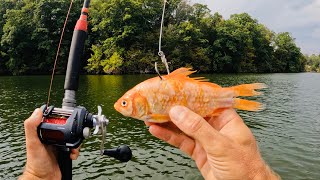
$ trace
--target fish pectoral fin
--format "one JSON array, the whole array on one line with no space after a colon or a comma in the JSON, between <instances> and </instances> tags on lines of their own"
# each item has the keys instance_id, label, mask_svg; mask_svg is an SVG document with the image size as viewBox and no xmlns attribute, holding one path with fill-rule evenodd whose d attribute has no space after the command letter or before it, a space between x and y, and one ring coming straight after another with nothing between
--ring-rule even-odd
<instances>
[{"instance_id":1,"label":"fish pectoral fin","mask_svg":"<svg viewBox=\"0 0 320 180\"><path fill-rule=\"evenodd\" d=\"M220 108L216 109L210 114L205 117L206 120L210 120L212 118L210 117L215 117L221 115L221 113L225 110L227 109L225 108Z\"/></svg>"},{"instance_id":2,"label":"fish pectoral fin","mask_svg":"<svg viewBox=\"0 0 320 180\"><path fill-rule=\"evenodd\" d=\"M211 119L216 117L220 115L221 115L221 113L227 108L218 108L220 109L215 109L212 113L207 115L208 116L202 117L207 121L211 121Z\"/></svg>"},{"instance_id":3,"label":"fish pectoral fin","mask_svg":"<svg viewBox=\"0 0 320 180\"><path fill-rule=\"evenodd\" d=\"M164 123L170 121L170 117L168 115L160 114L149 114L151 115L147 115L146 119L148 122L159 123Z\"/></svg>"},{"instance_id":4,"label":"fish pectoral fin","mask_svg":"<svg viewBox=\"0 0 320 180\"><path fill-rule=\"evenodd\" d=\"M207 116L203 118L207 121L210 121L212 117L213 116Z\"/></svg>"}]
</instances>

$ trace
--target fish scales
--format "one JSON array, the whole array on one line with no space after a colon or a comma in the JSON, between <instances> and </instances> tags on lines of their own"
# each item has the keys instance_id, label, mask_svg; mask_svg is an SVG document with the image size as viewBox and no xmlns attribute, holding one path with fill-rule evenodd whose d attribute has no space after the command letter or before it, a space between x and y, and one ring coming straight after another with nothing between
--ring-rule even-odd
<instances>
[{"instance_id":1,"label":"fish scales","mask_svg":"<svg viewBox=\"0 0 320 180\"><path fill-rule=\"evenodd\" d=\"M262 110L263 105L257 102L236 98L239 96L251 96L260 95L261 93L254 90L265 88L267 86L261 83L247 84L223 88L216 84L208 82L202 78L191 78L188 76L194 72L187 68L181 68L161 78L157 77L149 79L137 85L126 93L116 102L114 106L117 111L126 116L145 121L161 123L170 121L168 114L171 108L176 105L180 105L185 106L203 117L210 117L218 115L221 109L230 108L236 108L241 110L254 111Z\"/></svg>"}]
</instances>

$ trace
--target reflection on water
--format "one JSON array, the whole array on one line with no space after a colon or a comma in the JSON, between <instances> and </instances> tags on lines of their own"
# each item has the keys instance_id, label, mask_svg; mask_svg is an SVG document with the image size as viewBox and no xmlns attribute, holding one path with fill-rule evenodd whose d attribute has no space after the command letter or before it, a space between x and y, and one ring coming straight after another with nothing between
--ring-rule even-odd
<instances>
[{"instance_id":1,"label":"reflection on water","mask_svg":"<svg viewBox=\"0 0 320 180\"><path fill-rule=\"evenodd\" d=\"M265 103L267 107L264 111L255 113L238 111L254 134L259 144L263 156L273 169L285 179L318 179L320 166L320 74L305 73L307 74L249 74L235 75L231 74L217 75L204 75L214 82L223 86L229 86L243 83L264 82L270 87L264 91L264 95L253 99ZM74 179L193 179L202 179L193 161L176 149L151 136L143 122L124 117L113 109L113 104L124 93L138 83L153 76L149 75L125 75L123 76L82 76L80 80L80 87L77 97L77 102L93 112L97 111L97 105L102 105L104 113L111 120L108 129L106 148L115 147L122 144L128 144L133 151L134 158L129 163L122 163L107 157L101 157L98 150L100 141L99 137L91 137L84 142L79 159L73 162L74 168ZM25 160L25 154L23 120L28 117L35 107L40 107L46 100L49 81L49 76L28 76L24 77L0 77L0 179L14 179L22 173ZM51 103L59 107L63 96L63 76L56 76Z\"/></svg>"}]
</instances>

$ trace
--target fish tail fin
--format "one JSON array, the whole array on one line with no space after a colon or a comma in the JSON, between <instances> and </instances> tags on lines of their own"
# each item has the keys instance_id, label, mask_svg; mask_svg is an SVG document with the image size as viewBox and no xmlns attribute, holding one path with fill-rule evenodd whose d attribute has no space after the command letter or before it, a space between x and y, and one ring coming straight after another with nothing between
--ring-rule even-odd
<instances>
[{"instance_id":1,"label":"fish tail fin","mask_svg":"<svg viewBox=\"0 0 320 180\"><path fill-rule=\"evenodd\" d=\"M231 87L229 88L234 90L236 95L234 96L254 96L261 95L264 93L260 92L255 91L255 90L267 88L267 85L263 83L254 83L252 84L244 84L236 86Z\"/></svg>"},{"instance_id":2,"label":"fish tail fin","mask_svg":"<svg viewBox=\"0 0 320 180\"><path fill-rule=\"evenodd\" d=\"M261 103L253 101L241 99L239 98L234 98L234 103L233 107L240 110L253 111L260 111L265 109L265 106Z\"/></svg>"}]
</instances>

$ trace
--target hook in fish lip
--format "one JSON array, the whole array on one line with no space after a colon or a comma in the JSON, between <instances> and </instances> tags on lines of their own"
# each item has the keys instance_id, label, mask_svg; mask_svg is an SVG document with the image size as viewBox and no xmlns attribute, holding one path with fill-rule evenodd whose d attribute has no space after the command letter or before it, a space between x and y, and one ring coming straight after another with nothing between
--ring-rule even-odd
<instances>
[{"instance_id":1,"label":"hook in fish lip","mask_svg":"<svg viewBox=\"0 0 320 180\"><path fill-rule=\"evenodd\" d=\"M161 75L158 70L157 66L157 62L155 62L155 70L157 73L160 79L163 80L162 76Z\"/></svg>"}]
</instances>

